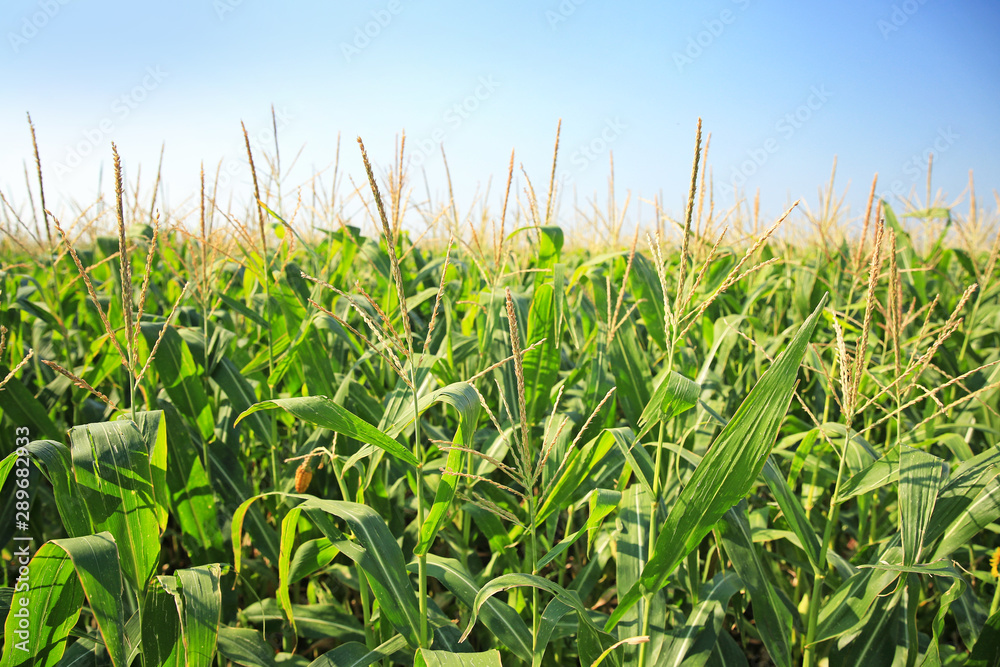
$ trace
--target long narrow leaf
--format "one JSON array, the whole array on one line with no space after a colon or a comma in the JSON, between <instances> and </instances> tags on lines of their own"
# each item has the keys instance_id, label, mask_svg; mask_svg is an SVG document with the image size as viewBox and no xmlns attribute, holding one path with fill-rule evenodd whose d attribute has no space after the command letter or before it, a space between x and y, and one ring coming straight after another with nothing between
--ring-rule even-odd
<instances>
[{"instance_id":1,"label":"long narrow leaf","mask_svg":"<svg viewBox=\"0 0 1000 667\"><path fill-rule=\"evenodd\" d=\"M257 403L246 410L237 418L237 423L258 411L278 408L283 409L302 420L358 440L375 445L403 461L415 466L419 464L413 453L375 427L348 411L325 396L309 396L283 399L276 399Z\"/></svg>"},{"instance_id":2,"label":"long narrow leaf","mask_svg":"<svg viewBox=\"0 0 1000 667\"><path fill-rule=\"evenodd\" d=\"M29 574L25 594L16 596L5 624L5 645L0 667L12 667L16 665L55 665L65 649L65 641L79 614L84 594L89 603L113 667L126 667L125 623L122 602L122 573L119 567L119 553L112 535L106 531L96 535L50 541L40 548L26 569Z\"/></svg>"},{"instance_id":3,"label":"long narrow leaf","mask_svg":"<svg viewBox=\"0 0 1000 667\"><path fill-rule=\"evenodd\" d=\"M754 546L745 502L741 503L727 512L720 527L720 534L727 554L731 560L734 568L750 594L756 626L772 660L780 667L790 667L792 663L792 650L789 642L794 624L792 611L784 604L770 578Z\"/></svg>"},{"instance_id":4,"label":"long narrow leaf","mask_svg":"<svg viewBox=\"0 0 1000 667\"><path fill-rule=\"evenodd\" d=\"M760 379L709 450L676 501L659 533L651 558L643 570L641 579L626 592L605 628L611 629L630 607L640 599L643 591L652 592L659 590L682 559L699 544L702 539L732 506L749 491L764 465L792 396L799 365L826 301L826 296L798 331L786 350L782 352Z\"/></svg>"}]
</instances>

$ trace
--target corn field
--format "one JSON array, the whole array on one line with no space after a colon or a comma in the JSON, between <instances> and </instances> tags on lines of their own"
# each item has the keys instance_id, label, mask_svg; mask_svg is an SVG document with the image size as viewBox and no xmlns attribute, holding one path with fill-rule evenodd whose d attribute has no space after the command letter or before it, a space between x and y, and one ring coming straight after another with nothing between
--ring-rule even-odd
<instances>
[{"instance_id":1,"label":"corn field","mask_svg":"<svg viewBox=\"0 0 1000 667\"><path fill-rule=\"evenodd\" d=\"M411 204L403 141L384 173L371 165L363 144L345 157L368 177L338 200L338 187L291 196L273 159L247 150L255 201L242 211L217 206L210 172L190 210L165 211L125 180L115 149L115 203L97 202L62 220L47 209L40 159L23 207L4 192L0 264L0 448L3 646L1 665L467 666L1000 665L1000 537L1000 276L996 222L971 199L961 205L930 198L894 206L874 197L850 234L832 187L803 224L812 223L808 240L782 233L801 206L769 221L747 202L723 215L708 192L700 123L687 205L680 221L656 209L655 223L630 227L615 202L586 216L602 243L573 242L584 233L558 226L555 184L516 192L512 156L504 195L463 217L453 198L439 206ZM416 210L426 225L403 224Z\"/></svg>"}]
</instances>

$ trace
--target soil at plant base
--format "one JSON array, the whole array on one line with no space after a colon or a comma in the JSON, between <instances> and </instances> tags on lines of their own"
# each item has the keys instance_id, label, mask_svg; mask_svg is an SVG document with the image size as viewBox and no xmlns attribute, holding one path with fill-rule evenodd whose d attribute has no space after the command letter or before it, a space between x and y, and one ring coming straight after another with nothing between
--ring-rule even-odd
<instances>
[{"instance_id":1,"label":"soil at plant base","mask_svg":"<svg viewBox=\"0 0 1000 667\"><path fill-rule=\"evenodd\" d=\"M769 655L763 643L759 640L748 637L741 637L738 627L735 624L727 630L737 643L742 646L748 662L751 667L772 667L774 664Z\"/></svg>"}]
</instances>

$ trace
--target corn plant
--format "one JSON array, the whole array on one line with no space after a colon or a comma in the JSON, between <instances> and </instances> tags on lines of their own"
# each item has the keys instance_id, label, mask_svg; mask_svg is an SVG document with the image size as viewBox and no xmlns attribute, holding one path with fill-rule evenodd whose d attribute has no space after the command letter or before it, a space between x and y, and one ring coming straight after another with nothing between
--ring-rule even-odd
<instances>
[{"instance_id":1,"label":"corn plant","mask_svg":"<svg viewBox=\"0 0 1000 667\"><path fill-rule=\"evenodd\" d=\"M653 220L631 227L610 178L608 203L571 223L559 214L558 129L545 193L510 159L503 197L461 205L449 184L446 202L420 201L409 185L405 134L398 139L390 168L380 173L358 140L363 183L346 190L338 143L336 168L294 191L276 156L252 149L244 128L251 199L228 209L219 200L219 176L203 169L194 205L158 210L159 170L151 192L128 180L115 148L114 206L99 201L61 220L47 209L34 125L36 183L25 205L3 192L0 249L0 475L6 572L0 595L4 646L0 664L225 665L621 665L990 665L1000 650L999 517L1000 290L996 217L976 203L972 182L968 210L930 197L894 205L871 194L856 237L834 188L836 168L816 210L794 205L769 222L754 201L716 212L700 121L683 216L674 221L657 200ZM805 239L794 226L797 219L816 233Z\"/></svg>"}]
</instances>

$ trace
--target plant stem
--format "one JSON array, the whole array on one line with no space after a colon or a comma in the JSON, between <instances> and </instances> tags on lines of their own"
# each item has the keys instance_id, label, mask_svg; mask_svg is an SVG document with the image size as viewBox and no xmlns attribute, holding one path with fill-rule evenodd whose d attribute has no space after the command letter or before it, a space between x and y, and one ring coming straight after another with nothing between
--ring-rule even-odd
<instances>
[{"instance_id":1,"label":"plant stem","mask_svg":"<svg viewBox=\"0 0 1000 667\"><path fill-rule=\"evenodd\" d=\"M840 456L837 479L830 503L830 507L820 547L819 562L814 578L812 591L809 601L807 632L805 640L804 659L803 664L807 667L814 667L816 663L816 650L813 644L816 634L821 595L827 568L827 551L833 536L833 530L837 523L839 512L838 497L843 473L847 444L852 436L849 425L845 434L844 451Z\"/></svg>"},{"instance_id":2,"label":"plant stem","mask_svg":"<svg viewBox=\"0 0 1000 667\"><path fill-rule=\"evenodd\" d=\"M907 576L906 594L907 598L907 620L906 624L907 636L906 667L915 667L919 652L919 646L917 622L917 612L920 588L918 575L910 572Z\"/></svg>"},{"instance_id":3,"label":"plant stem","mask_svg":"<svg viewBox=\"0 0 1000 667\"><path fill-rule=\"evenodd\" d=\"M809 603L807 633L805 639L805 643L803 663L806 667L813 667L815 664L816 656L815 647L813 643L815 636L818 618L819 606L816 602L821 596L825 573L816 573L814 577L812 590L810 594Z\"/></svg>"},{"instance_id":4,"label":"plant stem","mask_svg":"<svg viewBox=\"0 0 1000 667\"><path fill-rule=\"evenodd\" d=\"M134 422L136 418L135 399L135 391L136 387L134 370L131 367L128 372L129 378L129 390L130 412L132 421Z\"/></svg>"},{"instance_id":5,"label":"plant stem","mask_svg":"<svg viewBox=\"0 0 1000 667\"><path fill-rule=\"evenodd\" d=\"M687 555L687 575L689 591L692 603L696 605L699 601L699 584L700 562L700 554L697 547Z\"/></svg>"},{"instance_id":6,"label":"plant stem","mask_svg":"<svg viewBox=\"0 0 1000 667\"><path fill-rule=\"evenodd\" d=\"M663 443L665 432L665 424L661 420L658 430L657 447L654 470L653 490L657 497L651 498L650 521L648 538L647 563L657 538L657 509L662 492L660 482L660 472L664 450ZM644 595L643 600L642 629L640 633L644 636L649 636L649 629L653 594ZM638 663L639 667L646 667L648 656L648 642L639 645Z\"/></svg>"},{"instance_id":7,"label":"plant stem","mask_svg":"<svg viewBox=\"0 0 1000 667\"><path fill-rule=\"evenodd\" d=\"M655 594L648 594L643 596L643 603L644 605L641 632L642 636L649 636L649 631L652 601ZM638 663L639 667L646 667L648 659L648 641L639 645Z\"/></svg>"},{"instance_id":8,"label":"plant stem","mask_svg":"<svg viewBox=\"0 0 1000 667\"><path fill-rule=\"evenodd\" d=\"M655 459L653 489L657 497L652 499L653 505L653 510L655 513L656 504L662 495L662 491L660 483L661 468L664 448L663 443L665 433L665 424L661 421L658 428L657 449ZM651 528L650 533L652 538L654 534L653 526L655 523L652 518L656 515L651 514Z\"/></svg>"},{"instance_id":9,"label":"plant stem","mask_svg":"<svg viewBox=\"0 0 1000 667\"><path fill-rule=\"evenodd\" d=\"M531 573L536 576L538 572L537 564L538 560L536 534L536 499L531 486L525 488L528 492L529 519L530 523ZM532 655L536 655L540 622L539 605L539 588L532 585ZM524 481L530 483L530 477L526 473Z\"/></svg>"},{"instance_id":10,"label":"plant stem","mask_svg":"<svg viewBox=\"0 0 1000 667\"><path fill-rule=\"evenodd\" d=\"M419 462L415 472L416 484L417 518L418 536L422 533L424 518L422 453L420 443L419 405L415 369L416 357L411 345L411 353L410 376L412 387L414 418L414 455ZM427 602L427 576L426 567L427 561L426 554L420 554L418 558L418 585L420 625L420 647L429 648L428 635ZM403 313L403 317L408 317L408 313Z\"/></svg>"},{"instance_id":11,"label":"plant stem","mask_svg":"<svg viewBox=\"0 0 1000 667\"><path fill-rule=\"evenodd\" d=\"M565 580L566 567L565 567L570 555L567 550L559 560L560 566L557 579L560 586L564 586ZM573 515L574 517L573 505L568 510L566 524L564 531L564 535L570 535L574 526L573 523Z\"/></svg>"},{"instance_id":12,"label":"plant stem","mask_svg":"<svg viewBox=\"0 0 1000 667\"><path fill-rule=\"evenodd\" d=\"M378 645L370 619L371 614L370 610L369 593L366 575L360 566L355 567L359 581L363 619L363 623L366 641L366 645L369 650L373 650Z\"/></svg>"}]
</instances>

